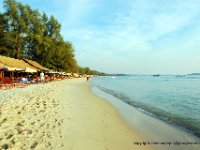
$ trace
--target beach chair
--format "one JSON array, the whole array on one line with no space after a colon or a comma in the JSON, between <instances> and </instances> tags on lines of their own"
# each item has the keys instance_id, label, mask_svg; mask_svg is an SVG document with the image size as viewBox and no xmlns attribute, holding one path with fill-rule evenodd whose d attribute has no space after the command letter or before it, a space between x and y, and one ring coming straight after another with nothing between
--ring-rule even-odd
<instances>
[{"instance_id":1,"label":"beach chair","mask_svg":"<svg viewBox=\"0 0 200 150\"><path fill-rule=\"evenodd\" d=\"M3 77L5 78L1 78L1 80L2 90L3 88L7 90L8 90L14 87L25 87L28 85L26 84L20 83L19 80L12 80L8 77Z\"/></svg>"},{"instance_id":2,"label":"beach chair","mask_svg":"<svg viewBox=\"0 0 200 150\"><path fill-rule=\"evenodd\" d=\"M1 82L0 85L1 83L1 88L0 89L4 89L8 90L12 88L13 86L11 79L7 77L3 77L5 78L1 78Z\"/></svg>"}]
</instances>

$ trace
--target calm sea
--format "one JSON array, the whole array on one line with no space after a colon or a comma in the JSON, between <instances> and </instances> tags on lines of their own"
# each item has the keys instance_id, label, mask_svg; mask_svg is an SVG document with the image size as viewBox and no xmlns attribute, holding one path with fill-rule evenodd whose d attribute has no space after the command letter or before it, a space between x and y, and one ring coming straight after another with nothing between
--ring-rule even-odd
<instances>
[{"instance_id":1,"label":"calm sea","mask_svg":"<svg viewBox=\"0 0 200 150\"><path fill-rule=\"evenodd\" d=\"M92 85L132 106L137 108L141 111L147 114L183 128L186 130L191 132L199 137L200 137L200 76L193 75L181 76L158 76L158 77L143 75L131 75L129 76L120 76L112 77L108 76L104 77L97 77L92 81Z\"/></svg>"}]
</instances>

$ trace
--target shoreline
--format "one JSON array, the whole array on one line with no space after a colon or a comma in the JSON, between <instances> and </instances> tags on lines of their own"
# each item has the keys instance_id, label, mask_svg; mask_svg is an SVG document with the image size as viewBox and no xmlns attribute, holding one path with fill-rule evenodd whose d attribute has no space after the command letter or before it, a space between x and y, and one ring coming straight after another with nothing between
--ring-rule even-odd
<instances>
[{"instance_id":1,"label":"shoreline","mask_svg":"<svg viewBox=\"0 0 200 150\"><path fill-rule=\"evenodd\" d=\"M71 79L44 84L34 85L21 89L13 89L9 91L0 91L1 95L0 96L0 123L1 121L0 130L1 130L0 137L0 148L23 149L47 149L70 150L120 150L124 149L128 150L130 149L149 150L153 148L150 146L139 146L132 144L137 141L144 141L143 135L129 127L118 114L118 113L114 107L106 101L94 95L90 89L89 83L84 79Z\"/></svg>"},{"instance_id":2,"label":"shoreline","mask_svg":"<svg viewBox=\"0 0 200 150\"><path fill-rule=\"evenodd\" d=\"M196 142L200 143L200 142L199 138L192 134L183 130L184 129L178 128L178 127L163 121L158 118L156 118L138 110L138 109L132 106L127 104L119 99L101 90L96 87L92 87L92 91L98 96L104 99L110 103L117 110L119 114L128 125L135 130L136 129L140 134L144 135L146 140L148 141L159 142L189 142ZM177 146L173 146L173 144L170 148L172 150L186 150L188 149L197 150L200 148L199 144L193 145L187 145L187 146L183 144L184 145ZM170 147L164 146L159 145L154 148L157 150L168 150L169 148Z\"/></svg>"},{"instance_id":3,"label":"shoreline","mask_svg":"<svg viewBox=\"0 0 200 150\"><path fill-rule=\"evenodd\" d=\"M137 146L132 143L135 141L139 141L143 140L143 136L138 134L136 130L135 133L122 119L118 114L118 113L114 107L106 101L98 97L92 93L90 83L83 79L76 79L77 83L73 82L69 82L68 89L64 92L70 93L74 97L69 97L70 101L68 101L68 105L72 105L68 111L68 114L74 119L69 127L71 130L69 134L66 128L65 136L64 136L66 140L70 140L69 145L71 149L82 150L94 150L92 149L98 150L102 150L106 149L117 150L128 149L126 150L138 149L145 150L149 150L152 148L149 146ZM72 134L76 136L71 139ZM65 127L70 122L66 123ZM71 107L76 106L78 107Z\"/></svg>"}]
</instances>

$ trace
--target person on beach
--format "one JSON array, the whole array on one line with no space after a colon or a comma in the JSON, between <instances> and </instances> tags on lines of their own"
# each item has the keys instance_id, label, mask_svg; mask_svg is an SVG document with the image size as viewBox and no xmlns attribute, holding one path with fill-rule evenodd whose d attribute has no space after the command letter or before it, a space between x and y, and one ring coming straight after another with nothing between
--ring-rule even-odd
<instances>
[{"instance_id":1,"label":"person on beach","mask_svg":"<svg viewBox=\"0 0 200 150\"><path fill-rule=\"evenodd\" d=\"M86 78L88 82L89 80L90 76L87 75Z\"/></svg>"},{"instance_id":2,"label":"person on beach","mask_svg":"<svg viewBox=\"0 0 200 150\"><path fill-rule=\"evenodd\" d=\"M49 80L49 76L47 75L45 75L45 82L48 82Z\"/></svg>"},{"instance_id":3,"label":"person on beach","mask_svg":"<svg viewBox=\"0 0 200 150\"><path fill-rule=\"evenodd\" d=\"M40 74L40 79L41 83L44 83L45 79L44 77L44 73L42 71Z\"/></svg>"}]
</instances>

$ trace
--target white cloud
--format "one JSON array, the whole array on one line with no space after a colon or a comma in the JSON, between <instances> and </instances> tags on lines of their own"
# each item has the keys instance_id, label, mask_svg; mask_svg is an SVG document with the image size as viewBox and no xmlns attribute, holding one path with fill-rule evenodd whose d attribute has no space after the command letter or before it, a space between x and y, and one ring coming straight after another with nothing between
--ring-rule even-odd
<instances>
[{"instance_id":1,"label":"white cloud","mask_svg":"<svg viewBox=\"0 0 200 150\"><path fill-rule=\"evenodd\" d=\"M111 59L119 68L126 72L133 72L134 68L140 72L147 72L159 70L162 72L170 72L170 68L171 66L171 72L177 71L177 67L173 67L173 63L169 63L165 60L173 59L171 60L180 67L180 62L184 60L185 57L184 52L188 48L195 47L196 44L190 40L176 36L172 37L177 34L184 35L186 31L184 29L188 30L191 26L195 24L195 19L200 13L196 8L200 7L200 3L194 4L188 1L186 2L178 1L175 3L169 2L164 4L160 0L153 3L137 1L138 2L133 3L133 8L125 12L115 12L104 18L107 19L106 26L102 31L99 27L93 28L84 28L76 34L85 35L77 41L83 41L83 43L77 43L77 56L81 63L88 65L92 63L98 68L102 68L108 71L112 65L108 65ZM167 43L163 43L163 37L168 37L171 39ZM84 61L84 56L86 59L89 54L94 59ZM163 70L164 66L169 66L167 70ZM180 60L176 60L178 55L181 55ZM97 63L101 63L104 67L100 67ZM155 61L160 61L158 66ZM98 61L98 59L102 60L102 56L104 61ZM86 52L87 55L81 55ZM200 34L199 30L195 30L194 32L198 31ZM182 50L183 54L179 54ZM123 66L127 66L127 68L123 68ZM156 45L160 43L163 45ZM190 37L191 35L186 35ZM130 69L132 65L132 69Z\"/></svg>"}]
</instances>

